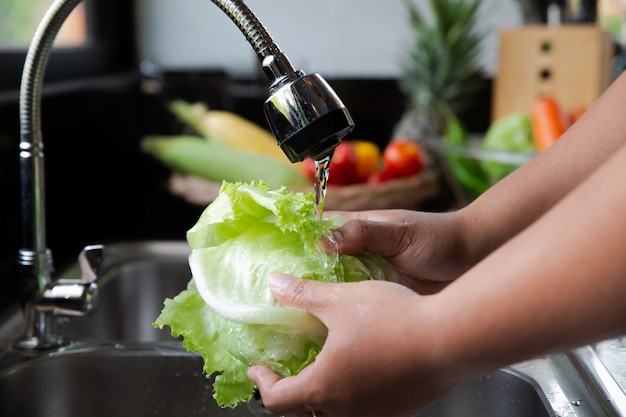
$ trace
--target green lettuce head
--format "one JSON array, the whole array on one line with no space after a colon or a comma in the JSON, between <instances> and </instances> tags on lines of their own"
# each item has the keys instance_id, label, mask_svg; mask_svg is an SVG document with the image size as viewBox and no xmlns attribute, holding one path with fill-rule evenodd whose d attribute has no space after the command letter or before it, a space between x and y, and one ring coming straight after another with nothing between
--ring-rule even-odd
<instances>
[{"instance_id":1,"label":"green lettuce head","mask_svg":"<svg viewBox=\"0 0 626 417\"><path fill-rule=\"evenodd\" d=\"M330 254L318 249L319 240L345 221L337 215L325 220L316 219L313 194L290 192L285 188L270 190L265 183L224 183L218 195L187 234L187 239L192 250L189 261L193 277L187 288L173 299L166 299L161 314L153 325L158 328L169 326L173 337L183 336L183 347L201 355L204 361L203 369L207 376L218 373L214 385L214 397L222 407L232 407L251 398L255 387L246 374L252 364L264 364L283 377L296 374L314 360L326 338L327 329L320 321L303 311L282 306L272 297L267 285L269 276L274 273L285 273L302 278L326 282L353 282L374 279L396 281L396 273L385 260L378 256L364 252L354 256Z\"/></svg>"}]
</instances>

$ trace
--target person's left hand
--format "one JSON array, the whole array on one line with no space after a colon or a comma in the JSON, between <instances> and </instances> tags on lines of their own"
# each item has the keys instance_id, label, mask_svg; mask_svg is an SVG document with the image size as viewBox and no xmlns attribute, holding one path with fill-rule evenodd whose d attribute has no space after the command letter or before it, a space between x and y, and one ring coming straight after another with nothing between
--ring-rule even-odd
<instances>
[{"instance_id":1,"label":"person's left hand","mask_svg":"<svg viewBox=\"0 0 626 417\"><path fill-rule=\"evenodd\" d=\"M320 247L329 252L337 251L341 254L353 255L361 251L366 251L382 256L398 272L398 282L421 294L432 294L438 292L470 268L484 256L478 244L482 239L477 233L467 234L466 220L462 211L445 213L433 213L405 210L371 210L356 212L335 212L348 220L344 225L332 231L332 239L325 237L320 240Z\"/></svg>"},{"instance_id":2,"label":"person's left hand","mask_svg":"<svg viewBox=\"0 0 626 417\"><path fill-rule=\"evenodd\" d=\"M458 380L458 376L449 368L439 336L438 313L435 309L436 303L429 302L430 296L422 296L398 284L380 281L367 281L356 283L328 284L279 274L270 277L270 288L276 299L284 305L305 310L319 319L328 327L328 337L321 351L313 363L294 376L282 379L268 368L258 365L251 367L248 374L258 387L265 406L269 411L278 415L291 414L311 416L312 409L317 416L337 417L409 416L444 393Z\"/></svg>"}]
</instances>

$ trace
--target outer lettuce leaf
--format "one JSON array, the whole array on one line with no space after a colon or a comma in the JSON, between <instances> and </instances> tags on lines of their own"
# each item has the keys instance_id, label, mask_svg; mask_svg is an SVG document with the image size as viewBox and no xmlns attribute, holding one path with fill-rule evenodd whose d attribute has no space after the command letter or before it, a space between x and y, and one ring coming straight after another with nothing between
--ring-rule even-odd
<instances>
[{"instance_id":1,"label":"outer lettuce leaf","mask_svg":"<svg viewBox=\"0 0 626 417\"><path fill-rule=\"evenodd\" d=\"M165 301L163 310L154 327L170 326L173 337L183 336L183 344L188 350L200 353L204 360L204 372L209 376L217 372L214 387L214 397L221 406L233 407L251 398L254 386L245 373L251 364L264 364L283 376L293 375L312 362L324 343L327 333L325 326L306 312L282 306L272 296L267 287L268 276L279 271L304 278L327 282L349 282L371 279L396 280L396 273L381 257L367 253L350 256L329 254L318 249L319 240L345 221L337 216L321 221L315 218L313 195L291 192L286 189L271 190L263 183L241 184L224 183L217 198L204 212L187 236L192 251L189 260L193 278L187 289L173 299Z\"/></svg>"}]
</instances>

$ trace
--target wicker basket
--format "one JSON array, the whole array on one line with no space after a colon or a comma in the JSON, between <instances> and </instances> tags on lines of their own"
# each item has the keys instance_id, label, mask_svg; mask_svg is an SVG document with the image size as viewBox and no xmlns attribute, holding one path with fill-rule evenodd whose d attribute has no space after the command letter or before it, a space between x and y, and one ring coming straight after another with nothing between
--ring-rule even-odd
<instances>
[{"instance_id":1,"label":"wicker basket","mask_svg":"<svg viewBox=\"0 0 626 417\"><path fill-rule=\"evenodd\" d=\"M398 208L405 209L417 209L423 201L436 197L439 193L438 173L431 171L427 171L415 176L390 180L380 184L359 184L347 186L328 186L325 204L325 210L362 210ZM205 206L212 202L219 192L221 184L207 181L201 178L174 173L170 178L169 187L171 193L182 198L195 205ZM312 188L297 191L311 192Z\"/></svg>"}]
</instances>

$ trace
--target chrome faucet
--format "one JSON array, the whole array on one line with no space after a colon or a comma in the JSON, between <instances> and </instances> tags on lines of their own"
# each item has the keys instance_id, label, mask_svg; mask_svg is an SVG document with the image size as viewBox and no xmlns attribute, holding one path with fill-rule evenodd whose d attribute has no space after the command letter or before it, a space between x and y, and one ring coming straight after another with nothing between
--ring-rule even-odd
<instances>
[{"instance_id":1,"label":"chrome faucet","mask_svg":"<svg viewBox=\"0 0 626 417\"><path fill-rule=\"evenodd\" d=\"M104 249L101 245L87 246L79 256L82 274L81 280L52 279L53 265L51 251L47 248L45 206L44 151L41 128L41 93L45 71L55 37L68 16L82 0L55 0L45 14L36 31L27 53L20 86L20 164L21 186L22 242L18 257L18 265L25 290L22 296L27 326L25 336L14 343L17 348L38 349L60 346L65 341L51 330L50 320L57 315L81 315L89 313L96 306L97 292L97 273L104 255ZM296 70L274 42L263 26L242 0L212 0L239 28L255 51L270 82L269 96L264 105L265 114L278 144L292 162L297 162L309 157L320 160L332 154L335 148L355 126L351 116L337 95L319 74L305 75L302 71Z\"/></svg>"}]
</instances>

